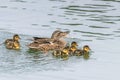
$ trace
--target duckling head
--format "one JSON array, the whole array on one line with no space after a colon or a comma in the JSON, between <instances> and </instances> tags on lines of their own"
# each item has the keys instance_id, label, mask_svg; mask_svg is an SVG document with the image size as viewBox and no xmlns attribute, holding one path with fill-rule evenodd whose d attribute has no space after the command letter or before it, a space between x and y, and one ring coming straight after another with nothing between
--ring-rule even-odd
<instances>
[{"instance_id":1,"label":"duckling head","mask_svg":"<svg viewBox=\"0 0 120 80\"><path fill-rule=\"evenodd\" d=\"M13 37L14 42L15 41L18 41L20 38L18 34L15 34Z\"/></svg>"},{"instance_id":2,"label":"duckling head","mask_svg":"<svg viewBox=\"0 0 120 80\"><path fill-rule=\"evenodd\" d=\"M73 52L77 50L78 49L74 46L71 46L70 49L71 52Z\"/></svg>"},{"instance_id":3,"label":"duckling head","mask_svg":"<svg viewBox=\"0 0 120 80\"><path fill-rule=\"evenodd\" d=\"M69 48L67 47L65 47L62 51L64 54L69 55Z\"/></svg>"},{"instance_id":4,"label":"duckling head","mask_svg":"<svg viewBox=\"0 0 120 80\"><path fill-rule=\"evenodd\" d=\"M78 46L77 42L73 41L71 44L71 46L77 47Z\"/></svg>"},{"instance_id":5,"label":"duckling head","mask_svg":"<svg viewBox=\"0 0 120 80\"><path fill-rule=\"evenodd\" d=\"M89 52L91 50L89 46L87 45L86 44L83 48L83 51Z\"/></svg>"}]
</instances>

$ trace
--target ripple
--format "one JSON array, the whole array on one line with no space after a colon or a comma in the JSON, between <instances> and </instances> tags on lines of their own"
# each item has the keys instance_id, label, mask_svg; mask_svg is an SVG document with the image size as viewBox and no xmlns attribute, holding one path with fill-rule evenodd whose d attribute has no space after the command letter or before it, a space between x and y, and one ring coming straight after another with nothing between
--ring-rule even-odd
<instances>
[{"instance_id":1,"label":"ripple","mask_svg":"<svg viewBox=\"0 0 120 80\"><path fill-rule=\"evenodd\" d=\"M22 0L10 0L10 2L17 2L26 3L28 1Z\"/></svg>"},{"instance_id":2,"label":"ripple","mask_svg":"<svg viewBox=\"0 0 120 80\"><path fill-rule=\"evenodd\" d=\"M116 24L116 21L119 21L120 16L111 16L99 15L92 15L92 17L91 15L89 19L87 19L85 20L96 21L105 23Z\"/></svg>"},{"instance_id":3,"label":"ripple","mask_svg":"<svg viewBox=\"0 0 120 80\"><path fill-rule=\"evenodd\" d=\"M30 24L33 26L38 26L40 24Z\"/></svg>"},{"instance_id":4,"label":"ripple","mask_svg":"<svg viewBox=\"0 0 120 80\"><path fill-rule=\"evenodd\" d=\"M100 28L104 29L108 29L110 27L106 27L98 26L88 26L92 28L97 28L102 29Z\"/></svg>"},{"instance_id":5,"label":"ripple","mask_svg":"<svg viewBox=\"0 0 120 80\"><path fill-rule=\"evenodd\" d=\"M42 27L50 27L50 25L42 25Z\"/></svg>"},{"instance_id":6,"label":"ripple","mask_svg":"<svg viewBox=\"0 0 120 80\"><path fill-rule=\"evenodd\" d=\"M109 2L107 1L116 2L120 2L119 0L95 0L98 1L104 1Z\"/></svg>"},{"instance_id":7,"label":"ripple","mask_svg":"<svg viewBox=\"0 0 120 80\"><path fill-rule=\"evenodd\" d=\"M48 0L51 1L57 1L62 2L66 2L66 0Z\"/></svg>"},{"instance_id":8,"label":"ripple","mask_svg":"<svg viewBox=\"0 0 120 80\"><path fill-rule=\"evenodd\" d=\"M74 32L78 32L83 33L96 35L105 36L111 36L115 34L106 34L102 33L90 32L84 31L74 30Z\"/></svg>"},{"instance_id":9,"label":"ripple","mask_svg":"<svg viewBox=\"0 0 120 80\"><path fill-rule=\"evenodd\" d=\"M8 8L8 6L0 6L0 8Z\"/></svg>"},{"instance_id":10,"label":"ripple","mask_svg":"<svg viewBox=\"0 0 120 80\"><path fill-rule=\"evenodd\" d=\"M102 5L104 4L86 4L84 5L94 6L98 8L99 7L113 7L113 6L106 4Z\"/></svg>"},{"instance_id":11,"label":"ripple","mask_svg":"<svg viewBox=\"0 0 120 80\"><path fill-rule=\"evenodd\" d=\"M82 25L84 24L76 23L60 23L58 24L65 25L76 26Z\"/></svg>"},{"instance_id":12,"label":"ripple","mask_svg":"<svg viewBox=\"0 0 120 80\"><path fill-rule=\"evenodd\" d=\"M80 9L68 7L64 7L60 9L64 9L72 11L83 12L88 12L101 13L107 13L105 12L109 10L99 10L97 9L95 10L96 9L92 10L87 9L89 10L85 9L87 10L83 9Z\"/></svg>"}]
</instances>

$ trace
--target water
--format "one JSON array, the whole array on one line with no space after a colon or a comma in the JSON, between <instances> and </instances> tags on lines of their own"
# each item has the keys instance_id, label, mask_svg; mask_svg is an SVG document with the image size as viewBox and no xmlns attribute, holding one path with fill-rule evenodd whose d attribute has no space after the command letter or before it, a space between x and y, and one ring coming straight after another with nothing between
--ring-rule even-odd
<instances>
[{"instance_id":1,"label":"water","mask_svg":"<svg viewBox=\"0 0 120 80\"><path fill-rule=\"evenodd\" d=\"M1 80L9 80L7 79L16 80L20 80L27 79L31 80L35 79L38 80L42 79L46 80L50 79L51 80L81 80L79 79L86 80L111 80L120 79L119 75L120 73L120 56L119 45L120 45L119 41L120 37L120 13L119 15L120 9L119 10L120 1L118 0L0 0L0 32L1 36L0 40L1 44L5 39L12 37L13 34L19 34L22 39L21 40L21 50L17 51L11 50L7 50L3 44L0 47L0 74ZM70 42L73 41L77 41L79 45L79 47L81 47L86 44L90 46L93 52L90 56L90 59L86 60L82 58L76 57L71 57L67 60L57 59L53 57L52 57L51 53L47 54L43 54L39 52L31 53L28 52L28 48L26 45L30 43L30 39L34 36L46 37L50 37L50 36L55 29L59 29L64 31L69 30L70 32L69 36L66 40Z\"/></svg>"}]
</instances>

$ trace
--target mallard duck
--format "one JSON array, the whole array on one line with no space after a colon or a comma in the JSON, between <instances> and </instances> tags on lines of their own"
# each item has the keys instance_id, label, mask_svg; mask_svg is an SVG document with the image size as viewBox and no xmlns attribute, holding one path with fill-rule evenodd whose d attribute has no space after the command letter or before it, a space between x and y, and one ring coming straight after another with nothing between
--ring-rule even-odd
<instances>
[{"instance_id":1,"label":"mallard duck","mask_svg":"<svg viewBox=\"0 0 120 80\"><path fill-rule=\"evenodd\" d=\"M55 49L56 50L60 49L60 50L64 48L66 44L66 42L63 38L69 33L68 31L64 32L60 31L56 31L52 34L51 38L36 38L34 42L30 43L28 46L30 49L43 51L46 52L50 50L54 50Z\"/></svg>"},{"instance_id":2,"label":"mallard duck","mask_svg":"<svg viewBox=\"0 0 120 80\"><path fill-rule=\"evenodd\" d=\"M20 38L18 34L15 34L13 37L13 39L9 39L5 40L5 44L6 48L11 49L20 49L20 45L19 40Z\"/></svg>"},{"instance_id":3,"label":"mallard duck","mask_svg":"<svg viewBox=\"0 0 120 80\"><path fill-rule=\"evenodd\" d=\"M89 54L90 50L91 50L88 45L84 45L83 47L83 51L82 49L79 49L75 50L74 55L77 56L83 56L81 55L86 56L86 54Z\"/></svg>"}]
</instances>

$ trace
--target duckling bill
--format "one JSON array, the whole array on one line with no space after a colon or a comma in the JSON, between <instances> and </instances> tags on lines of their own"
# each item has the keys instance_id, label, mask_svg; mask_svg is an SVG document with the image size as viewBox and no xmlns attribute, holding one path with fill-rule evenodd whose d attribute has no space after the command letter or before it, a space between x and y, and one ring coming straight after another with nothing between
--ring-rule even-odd
<instances>
[{"instance_id":1,"label":"duckling bill","mask_svg":"<svg viewBox=\"0 0 120 80\"><path fill-rule=\"evenodd\" d=\"M15 34L13 37L13 39L9 39L5 40L5 45L7 49L20 49L20 45L19 40L20 38L18 34Z\"/></svg>"}]
</instances>

